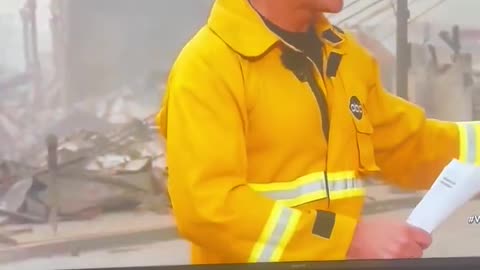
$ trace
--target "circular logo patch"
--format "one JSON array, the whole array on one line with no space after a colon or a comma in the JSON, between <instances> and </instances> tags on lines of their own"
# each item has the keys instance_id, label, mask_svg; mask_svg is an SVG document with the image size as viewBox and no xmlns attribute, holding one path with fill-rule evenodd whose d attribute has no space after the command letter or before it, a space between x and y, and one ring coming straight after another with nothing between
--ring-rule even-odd
<instances>
[{"instance_id":1,"label":"circular logo patch","mask_svg":"<svg viewBox=\"0 0 480 270\"><path fill-rule=\"evenodd\" d=\"M350 97L350 101L349 108L353 115L359 120L361 120L363 116L363 111L362 106L359 99L355 96Z\"/></svg>"}]
</instances>

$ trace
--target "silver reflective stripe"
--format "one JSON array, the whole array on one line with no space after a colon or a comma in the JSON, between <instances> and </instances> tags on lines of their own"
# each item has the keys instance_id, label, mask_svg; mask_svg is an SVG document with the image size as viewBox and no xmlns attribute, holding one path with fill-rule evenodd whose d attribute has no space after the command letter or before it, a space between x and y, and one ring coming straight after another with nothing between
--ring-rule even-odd
<instances>
[{"instance_id":1,"label":"silver reflective stripe","mask_svg":"<svg viewBox=\"0 0 480 270\"><path fill-rule=\"evenodd\" d=\"M326 188L325 183L323 179L322 179L315 182L309 183L291 190L277 191L269 191L262 193L267 197L274 200L291 200L296 199L301 197L320 193L325 192L324 196L316 199L326 198ZM340 180L330 181L328 183L330 192L340 192L342 191L360 188L362 187L361 181L354 179L344 179Z\"/></svg>"},{"instance_id":2,"label":"silver reflective stripe","mask_svg":"<svg viewBox=\"0 0 480 270\"><path fill-rule=\"evenodd\" d=\"M268 241L260 255L257 262L271 262L273 254L275 250L281 243L281 241L288 227L289 222L294 213L293 210L285 207L282 207L280 215L271 235Z\"/></svg>"},{"instance_id":3,"label":"silver reflective stripe","mask_svg":"<svg viewBox=\"0 0 480 270\"><path fill-rule=\"evenodd\" d=\"M466 124L464 126L466 130L466 143L467 149L464 150L467 151L466 159L467 158L466 162L476 163L476 133L475 128L473 124Z\"/></svg>"},{"instance_id":4,"label":"silver reflective stripe","mask_svg":"<svg viewBox=\"0 0 480 270\"><path fill-rule=\"evenodd\" d=\"M330 191L341 191L346 190L353 189L357 187L357 183L358 181L351 179L347 180L344 180L329 182L329 185Z\"/></svg>"},{"instance_id":5,"label":"silver reflective stripe","mask_svg":"<svg viewBox=\"0 0 480 270\"><path fill-rule=\"evenodd\" d=\"M325 185L324 180L318 180L320 181L309 183L291 190L277 191L270 191L263 193L266 196L271 199L276 200L289 200L293 199L298 198L305 195L315 193L319 191L325 191L326 189Z\"/></svg>"}]
</instances>

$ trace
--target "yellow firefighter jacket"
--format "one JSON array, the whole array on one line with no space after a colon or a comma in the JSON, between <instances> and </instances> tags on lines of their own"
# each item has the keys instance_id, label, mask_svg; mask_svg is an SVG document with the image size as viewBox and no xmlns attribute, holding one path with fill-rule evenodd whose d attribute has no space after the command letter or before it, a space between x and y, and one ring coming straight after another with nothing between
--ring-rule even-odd
<instances>
[{"instance_id":1,"label":"yellow firefighter jacket","mask_svg":"<svg viewBox=\"0 0 480 270\"><path fill-rule=\"evenodd\" d=\"M185 47L172 68L162 106L156 120L166 141L167 161L169 172L168 188L179 232L192 244L192 262L196 264L330 260L344 259L363 206L364 192L361 179L370 174L377 174L388 183L414 190L427 189L451 158L477 162L479 127L469 123L459 124L427 119L420 108L386 92L379 81L379 69L374 59L348 34L329 24L325 18L319 20L317 31L325 44L323 51L325 66L323 79L318 69L315 73L315 81L326 96L330 126L328 143L323 133L321 112L311 88L283 66L281 60L283 44L265 25L246 0L216 0L208 22ZM332 54L338 67L328 72Z\"/></svg>"}]
</instances>

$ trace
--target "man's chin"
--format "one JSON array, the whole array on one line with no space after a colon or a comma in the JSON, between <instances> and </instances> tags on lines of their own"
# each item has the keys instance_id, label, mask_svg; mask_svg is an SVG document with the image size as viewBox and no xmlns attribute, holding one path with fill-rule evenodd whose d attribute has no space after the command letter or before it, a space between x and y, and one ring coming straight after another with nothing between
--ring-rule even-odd
<instances>
[{"instance_id":1,"label":"man's chin","mask_svg":"<svg viewBox=\"0 0 480 270\"><path fill-rule=\"evenodd\" d=\"M342 10L337 10L339 11L330 11L324 12L322 13L329 14L337 14Z\"/></svg>"},{"instance_id":2,"label":"man's chin","mask_svg":"<svg viewBox=\"0 0 480 270\"><path fill-rule=\"evenodd\" d=\"M343 4L342 6L336 7L332 7L326 10L322 11L322 13L332 14L336 14L342 11L343 9Z\"/></svg>"},{"instance_id":3,"label":"man's chin","mask_svg":"<svg viewBox=\"0 0 480 270\"><path fill-rule=\"evenodd\" d=\"M342 11L344 6L343 3L343 1L333 1L329 3L331 4L326 5L323 10L322 12L325 13L329 13L334 14L338 13Z\"/></svg>"}]
</instances>

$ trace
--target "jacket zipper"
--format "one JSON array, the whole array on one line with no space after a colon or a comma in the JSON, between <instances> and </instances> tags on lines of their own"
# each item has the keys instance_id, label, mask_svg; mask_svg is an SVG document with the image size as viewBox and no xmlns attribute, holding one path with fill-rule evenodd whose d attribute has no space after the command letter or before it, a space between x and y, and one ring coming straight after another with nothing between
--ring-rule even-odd
<instances>
[{"instance_id":1,"label":"jacket zipper","mask_svg":"<svg viewBox=\"0 0 480 270\"><path fill-rule=\"evenodd\" d=\"M322 132L324 136L327 145L325 163L325 169L323 173L327 199L327 206L329 209L331 201L330 196L330 192L328 180L327 168L328 162L328 147L330 124L327 101L325 94L318 85L315 79L314 75L313 70L317 71L323 79L323 72L321 72L315 63L311 58L307 56L301 51L291 45L280 37L277 36L283 43L295 51L300 53L309 60L313 67L313 69L309 69L309 71L307 74L307 82L311 91L311 92L317 103L317 108L319 111L320 117L322 120Z\"/></svg>"},{"instance_id":2,"label":"jacket zipper","mask_svg":"<svg viewBox=\"0 0 480 270\"><path fill-rule=\"evenodd\" d=\"M324 177L324 181L326 192L328 209L330 206L330 191L329 187L327 171L328 159L328 147L330 124L327 101L325 94L318 85L318 83L316 82L313 70L317 71L323 79L324 78L323 74L312 59L304 54L304 53L288 43L280 37L277 36L283 43L295 51L300 53L309 60L313 67L313 69L309 69L307 76L307 82L311 91L311 92L317 103L317 108L319 111L320 117L322 120L322 132L324 136L327 146L325 162L325 169L323 173Z\"/></svg>"},{"instance_id":3,"label":"jacket zipper","mask_svg":"<svg viewBox=\"0 0 480 270\"><path fill-rule=\"evenodd\" d=\"M328 208L330 207L330 192L327 173L328 157L328 143L330 122L329 119L327 102L326 97L324 93L320 88L315 80L312 69L310 69L308 74L307 81L312 94L317 102L317 108L319 113L322 120L322 132L324 136L327 146L325 162L325 169L323 173L324 177L324 182L326 189L327 200ZM323 80L323 72L319 70L319 69L313 60L295 47L287 42L275 33L273 31L269 31L274 35L287 46L291 49L301 54L308 59L313 66L316 71L321 75ZM258 15L264 26L269 29L267 25L263 22L263 18Z\"/></svg>"},{"instance_id":4,"label":"jacket zipper","mask_svg":"<svg viewBox=\"0 0 480 270\"><path fill-rule=\"evenodd\" d=\"M314 74L312 69L310 69L307 75L307 82L309 85L310 89L314 96L317 102L318 107L320 111L322 122L322 127L323 133L327 146L325 162L324 181L326 189L327 200L328 208L330 207L330 191L329 187L327 170L328 158L328 145L329 139L330 123L327 100L325 94L319 86L315 79ZM323 74L316 65L314 61L309 57L305 56L311 63L316 71L324 78Z\"/></svg>"}]
</instances>

